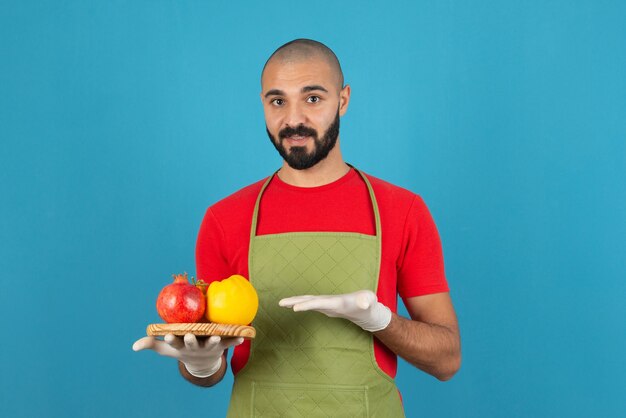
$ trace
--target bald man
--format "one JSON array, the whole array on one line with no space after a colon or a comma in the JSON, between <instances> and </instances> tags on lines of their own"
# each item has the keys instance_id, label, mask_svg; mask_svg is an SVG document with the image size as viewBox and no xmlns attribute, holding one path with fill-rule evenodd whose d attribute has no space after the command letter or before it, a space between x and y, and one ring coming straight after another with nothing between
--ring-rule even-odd
<instances>
[{"instance_id":1,"label":"bald man","mask_svg":"<svg viewBox=\"0 0 626 418\"><path fill-rule=\"evenodd\" d=\"M261 77L261 94L268 136L284 161L278 172L241 190L209 207L201 224L196 247L197 277L209 282L240 273L249 279L259 293L259 312L252 324L258 333L254 340L210 338L201 342L189 333L183 339L169 335L162 341L146 336L133 345L135 351L148 348L179 360L180 374L198 386L214 386L225 374L227 348L235 346L231 364L235 379L229 408L228 417L271 416L393 417L404 416L400 395L394 383L398 355L421 370L441 380L449 380L460 367L460 340L457 322L444 272L441 244L435 224L420 196L364 173L346 163L341 154L339 133L340 119L347 111L350 100L350 85L345 85L339 60L329 48L315 40L297 39L278 48L266 62ZM399 294L411 318L396 315Z\"/></svg>"}]
</instances>

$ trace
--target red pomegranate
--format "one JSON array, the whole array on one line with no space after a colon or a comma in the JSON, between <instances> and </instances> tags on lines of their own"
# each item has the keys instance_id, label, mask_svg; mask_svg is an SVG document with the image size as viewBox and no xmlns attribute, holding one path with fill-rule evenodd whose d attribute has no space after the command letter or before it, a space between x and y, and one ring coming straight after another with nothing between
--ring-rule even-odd
<instances>
[{"instance_id":1,"label":"red pomegranate","mask_svg":"<svg viewBox=\"0 0 626 418\"><path fill-rule=\"evenodd\" d=\"M174 275L174 282L164 287L159 294L157 300L156 305L159 316L167 323L192 323L197 322L202 319L206 308L206 300L201 290L189 283L186 273Z\"/></svg>"}]
</instances>

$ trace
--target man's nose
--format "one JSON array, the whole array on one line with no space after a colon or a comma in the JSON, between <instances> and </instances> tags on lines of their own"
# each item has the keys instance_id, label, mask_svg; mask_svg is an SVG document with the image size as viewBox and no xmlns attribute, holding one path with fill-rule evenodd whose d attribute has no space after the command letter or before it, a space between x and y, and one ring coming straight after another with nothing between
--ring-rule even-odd
<instances>
[{"instance_id":1,"label":"man's nose","mask_svg":"<svg viewBox=\"0 0 626 418\"><path fill-rule=\"evenodd\" d=\"M285 120L285 124L290 127L294 128L300 125L305 125L306 119L306 115L302 106L298 104L291 104L288 109L287 116Z\"/></svg>"}]
</instances>

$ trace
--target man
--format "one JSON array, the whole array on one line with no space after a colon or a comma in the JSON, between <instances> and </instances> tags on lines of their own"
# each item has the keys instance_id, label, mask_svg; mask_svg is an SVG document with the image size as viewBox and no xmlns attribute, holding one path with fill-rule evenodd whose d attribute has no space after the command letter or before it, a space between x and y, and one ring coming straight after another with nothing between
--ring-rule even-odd
<instances>
[{"instance_id":1,"label":"man","mask_svg":"<svg viewBox=\"0 0 626 418\"><path fill-rule=\"evenodd\" d=\"M135 351L147 348L178 359L180 373L195 385L212 386L224 378L227 348L236 346L232 360L235 381L228 415L233 417L260 416L403 416L401 399L394 383L398 355L417 367L443 381L451 378L460 366L460 340L458 326L444 274L440 240L432 218L420 196L363 173L345 163L340 150L339 125L350 101L350 85L344 85L342 70L335 54L322 43L299 38L280 47L267 61L262 73L262 99L268 136L284 160L277 174L243 189L208 208L201 226L196 249L198 278L210 281L238 273L248 277L259 293L260 309L253 323L257 330L256 340L210 338L200 343L191 333L183 339L168 335L163 342L147 336L134 344ZM396 295L400 294L412 319L397 316Z\"/></svg>"}]
</instances>

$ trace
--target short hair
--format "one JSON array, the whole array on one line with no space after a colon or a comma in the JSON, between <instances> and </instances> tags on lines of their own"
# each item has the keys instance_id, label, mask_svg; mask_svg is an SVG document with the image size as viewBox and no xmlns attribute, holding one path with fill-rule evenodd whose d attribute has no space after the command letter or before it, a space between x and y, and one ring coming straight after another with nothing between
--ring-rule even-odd
<instances>
[{"instance_id":1,"label":"short hair","mask_svg":"<svg viewBox=\"0 0 626 418\"><path fill-rule=\"evenodd\" d=\"M338 59L334 52L328 47L322 43L314 40L301 38L288 42L276 49L268 59L265 64L262 71L261 76L262 77L269 62L274 59L278 59L284 61L297 61L314 57L320 57L326 61L337 75L340 83L339 89L344 88L344 79L342 70Z\"/></svg>"}]
</instances>

